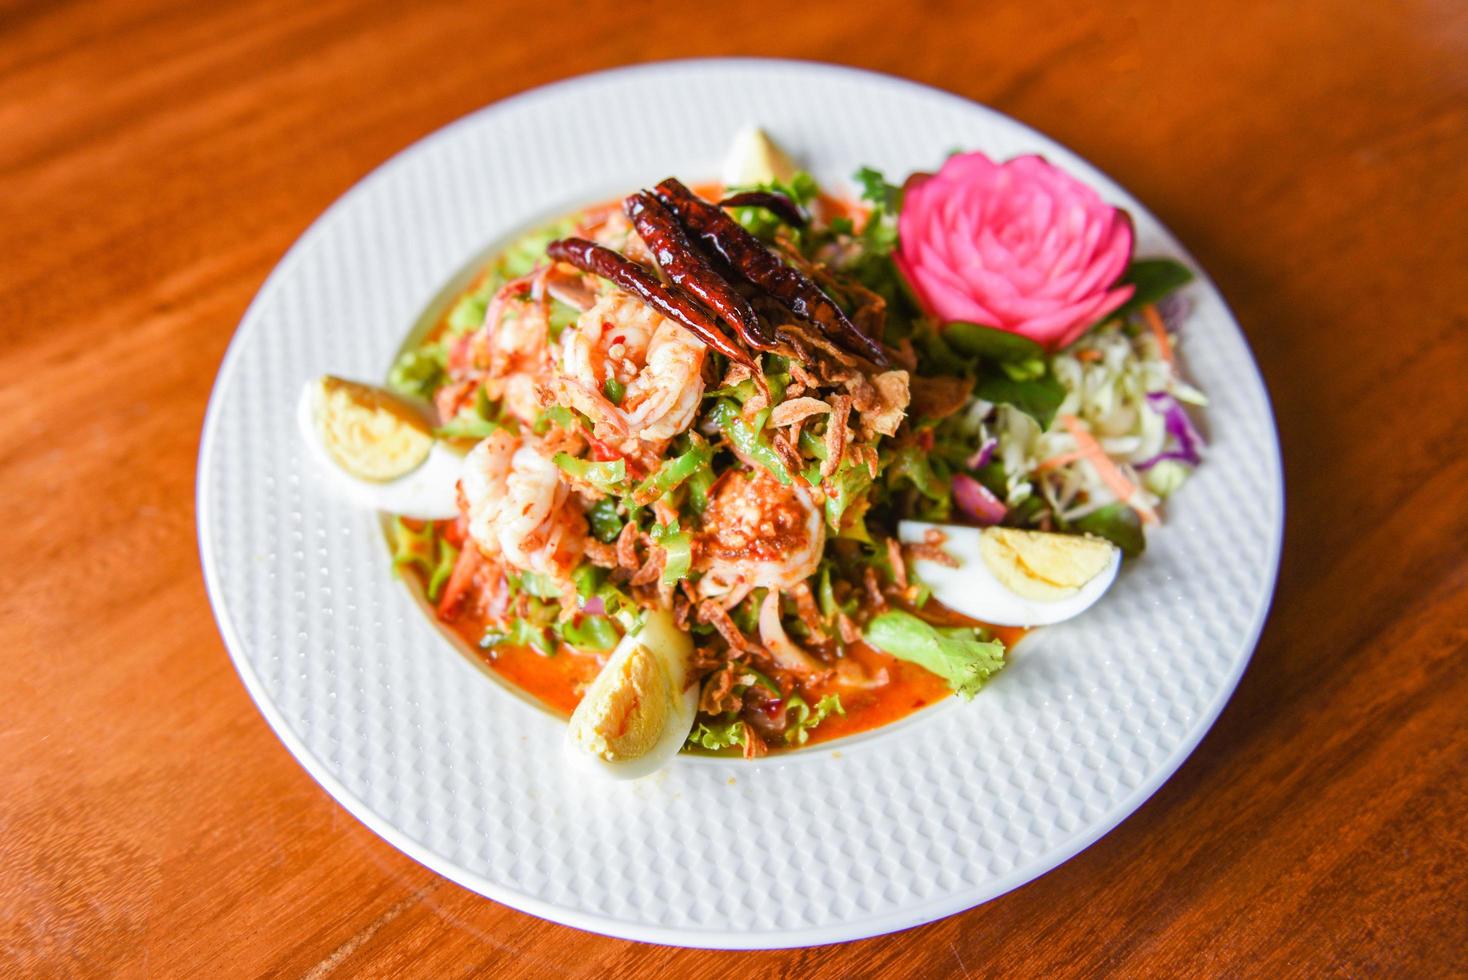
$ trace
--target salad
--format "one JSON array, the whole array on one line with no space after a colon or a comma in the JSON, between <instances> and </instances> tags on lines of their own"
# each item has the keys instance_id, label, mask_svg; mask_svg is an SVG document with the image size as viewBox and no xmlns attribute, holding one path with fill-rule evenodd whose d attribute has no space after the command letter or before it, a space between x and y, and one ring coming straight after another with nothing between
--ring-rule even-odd
<instances>
[{"instance_id":1,"label":"salad","mask_svg":"<svg viewBox=\"0 0 1468 980\"><path fill-rule=\"evenodd\" d=\"M520 237L483 267L421 342L398 358L384 388L326 376L307 386L299 410L304 436L335 485L361 504L391 513L393 565L419 586L441 621L477 648L496 671L569 720L566 745L571 759L614 777L645 776L681 750L759 757L885 724L948 696L971 698L998 672L1024 630L1075 617L1103 596L1124 559L1138 559L1167 499L1201 461L1202 440L1188 412L1206 399L1181 376L1173 338L1190 272L1169 259L1135 257L1131 221L1083 184L1036 156L997 162L976 151L895 184L869 168L855 173L854 194L820 186L759 131L742 135L723 182L690 187L672 176L620 200L587 208Z\"/></svg>"}]
</instances>

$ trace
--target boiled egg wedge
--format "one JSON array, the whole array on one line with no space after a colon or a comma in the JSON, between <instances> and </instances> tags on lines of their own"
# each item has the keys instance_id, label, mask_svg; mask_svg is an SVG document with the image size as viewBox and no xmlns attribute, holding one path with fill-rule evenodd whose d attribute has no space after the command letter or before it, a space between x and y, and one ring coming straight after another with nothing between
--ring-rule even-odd
<instances>
[{"instance_id":1,"label":"boiled egg wedge","mask_svg":"<svg viewBox=\"0 0 1468 980\"><path fill-rule=\"evenodd\" d=\"M579 768L617 779L634 779L646 776L665 765L684 745L692 728L698 704L698 685L689 683L689 663L693 650L691 638L665 610L650 610L639 630L626 635L588 688L571 717L565 740L565 752Z\"/></svg>"},{"instance_id":2,"label":"boiled egg wedge","mask_svg":"<svg viewBox=\"0 0 1468 980\"><path fill-rule=\"evenodd\" d=\"M748 127L738 132L725 160L722 175L724 187L745 187L777 181L789 181L797 171L797 167L789 155L775 143L765 131L756 127Z\"/></svg>"},{"instance_id":3,"label":"boiled egg wedge","mask_svg":"<svg viewBox=\"0 0 1468 980\"><path fill-rule=\"evenodd\" d=\"M934 598L947 607L985 623L1001 626L1031 627L1054 624L1077 616L1099 600L1115 579L1121 563L1121 550L1109 541L1090 535L1073 535L1000 527L981 528L902 521L898 529L902 542L923 543L933 529L943 534L942 549L959 563L957 568L921 558L914 563L915 574L932 589Z\"/></svg>"},{"instance_id":4,"label":"boiled egg wedge","mask_svg":"<svg viewBox=\"0 0 1468 980\"><path fill-rule=\"evenodd\" d=\"M298 406L297 418L301 433L320 471L335 491L360 506L422 520L451 518L458 514L456 487L462 465L462 456L434 437L427 410L384 389L326 375L305 385Z\"/></svg>"}]
</instances>

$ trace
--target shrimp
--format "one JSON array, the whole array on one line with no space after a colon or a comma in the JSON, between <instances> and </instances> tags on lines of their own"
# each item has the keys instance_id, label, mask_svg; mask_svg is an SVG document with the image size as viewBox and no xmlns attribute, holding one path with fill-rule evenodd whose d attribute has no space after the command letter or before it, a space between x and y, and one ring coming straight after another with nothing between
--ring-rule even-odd
<instances>
[{"instance_id":1,"label":"shrimp","mask_svg":"<svg viewBox=\"0 0 1468 980\"><path fill-rule=\"evenodd\" d=\"M520 437L499 429L476 445L466 456L458 489L460 509L468 520L468 536L483 554L516 569L546 575L564 584L584 553L588 525L578 499L561 479L559 469L533 437Z\"/></svg>"},{"instance_id":2,"label":"shrimp","mask_svg":"<svg viewBox=\"0 0 1468 980\"><path fill-rule=\"evenodd\" d=\"M654 262L653 255L647 246L635 232L632 222L623 212L618 203L610 206L583 225L581 232L586 238L622 254L633 261L650 267Z\"/></svg>"},{"instance_id":3,"label":"shrimp","mask_svg":"<svg viewBox=\"0 0 1468 980\"><path fill-rule=\"evenodd\" d=\"M562 334L557 398L591 418L596 438L622 445L625 451L635 451L637 443L661 443L686 430L692 423L703 394L702 370L706 354L705 345L682 326L666 318L624 292L616 290L605 293ZM619 388L620 398L613 400L608 388Z\"/></svg>"},{"instance_id":4,"label":"shrimp","mask_svg":"<svg viewBox=\"0 0 1468 980\"><path fill-rule=\"evenodd\" d=\"M488 306L483 325L466 339L461 353L450 359L450 372L455 375L455 362L461 359L467 363L468 371L483 382L488 397L503 404L510 414L525 423L533 423L540 411L539 387L550 378L549 311L545 279L549 271L544 269L505 284L495 294Z\"/></svg>"},{"instance_id":5,"label":"shrimp","mask_svg":"<svg viewBox=\"0 0 1468 980\"><path fill-rule=\"evenodd\" d=\"M723 606L735 604L752 589L762 587L777 591L793 589L816 572L826 543L824 517L803 487L782 485L763 469L729 472L718 482L703 517L698 552L698 566L706 573L699 583L700 592L707 598L724 595Z\"/></svg>"}]
</instances>

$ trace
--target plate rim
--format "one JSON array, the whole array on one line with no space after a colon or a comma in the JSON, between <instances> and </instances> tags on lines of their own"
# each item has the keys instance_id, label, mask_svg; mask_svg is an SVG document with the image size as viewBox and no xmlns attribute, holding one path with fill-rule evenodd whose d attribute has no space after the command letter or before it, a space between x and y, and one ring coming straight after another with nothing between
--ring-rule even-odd
<instances>
[{"instance_id":1,"label":"plate rim","mask_svg":"<svg viewBox=\"0 0 1468 980\"><path fill-rule=\"evenodd\" d=\"M253 703L290 754L331 797L388 844L430 870L482 896L538 918L599 935L677 947L741 950L801 948L860 940L900 932L977 907L1045 875L1095 843L1136 812L1181 768L1214 726L1249 665L1273 607L1287 517L1282 450L1268 386L1247 337L1227 301L1206 270L1163 221L1123 183L1062 142L994 108L941 87L870 69L810 59L751 57L692 57L644 62L565 77L511 95L465 113L409 143L345 188L296 238L266 276L242 314L221 359L203 419L196 465L194 504L198 547L208 601L226 650ZM1045 853L1034 865L1019 865L975 892L940 896L910 910L877 913L843 920L832 925L734 933L647 924L563 906L495 882L414 841L349 789L292 729L246 656L223 594L207 515L210 499L206 477L215 449L225 391L239 369L243 350L263 299L301 261L332 217L346 207L359 189L381 180L411 157L471 123L519 104L618 77L659 72L693 65L750 70L781 68L853 76L948 100L989 114L1025 134L1069 152L1126 193L1155 222L1168 248L1188 262L1201 284L1212 293L1243 344L1268 420L1271 439L1267 459L1275 487L1274 520L1260 596L1243 650L1212 703L1168 757L1100 819Z\"/></svg>"}]
</instances>

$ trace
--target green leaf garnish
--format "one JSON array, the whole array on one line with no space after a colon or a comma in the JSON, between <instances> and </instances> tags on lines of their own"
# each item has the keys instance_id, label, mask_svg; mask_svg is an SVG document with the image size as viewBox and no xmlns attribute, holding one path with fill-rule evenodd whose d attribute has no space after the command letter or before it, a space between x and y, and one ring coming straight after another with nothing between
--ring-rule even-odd
<instances>
[{"instance_id":1,"label":"green leaf garnish","mask_svg":"<svg viewBox=\"0 0 1468 980\"><path fill-rule=\"evenodd\" d=\"M426 595L429 601L435 603L439 600L443 589L451 575L459 557L460 549L441 536L438 540L438 558L429 578Z\"/></svg>"},{"instance_id":2,"label":"green leaf garnish","mask_svg":"<svg viewBox=\"0 0 1468 980\"><path fill-rule=\"evenodd\" d=\"M805 208L818 197L821 188L809 173L801 171L794 174L788 182L778 180L747 186L727 189L730 195L744 191L755 190L776 192L788 198L801 208ZM777 214L762 207L748 206L731 209L736 220L754 235L766 240L773 239L777 230L785 224ZM802 240L804 229L795 229L797 241Z\"/></svg>"},{"instance_id":3,"label":"green leaf garnish","mask_svg":"<svg viewBox=\"0 0 1468 980\"><path fill-rule=\"evenodd\" d=\"M984 640L975 628L936 628L908 612L892 611L875 617L866 626L864 637L869 644L900 659L910 661L943 678L956 695L966 700L972 698L992 676L1005 666L1004 645L997 640Z\"/></svg>"},{"instance_id":4,"label":"green leaf garnish","mask_svg":"<svg viewBox=\"0 0 1468 980\"><path fill-rule=\"evenodd\" d=\"M1090 533L1106 539L1117 545L1127 558L1134 558L1142 554L1145 549L1145 536L1138 513L1126 504L1118 502L1102 507L1068 524L1071 529Z\"/></svg>"},{"instance_id":5,"label":"green leaf garnish","mask_svg":"<svg viewBox=\"0 0 1468 980\"><path fill-rule=\"evenodd\" d=\"M691 732L687 741L687 745L711 751L720 751L743 745L745 740L744 722L736 716L722 716L712 721L700 721Z\"/></svg>"},{"instance_id":6,"label":"green leaf garnish","mask_svg":"<svg viewBox=\"0 0 1468 980\"><path fill-rule=\"evenodd\" d=\"M427 344L415 349L404 352L396 361L390 371L388 379L388 387L395 392L404 396L428 399L446 378L445 364L447 353L442 344Z\"/></svg>"},{"instance_id":7,"label":"green leaf garnish","mask_svg":"<svg viewBox=\"0 0 1468 980\"><path fill-rule=\"evenodd\" d=\"M1112 314L1113 317L1125 318L1156 302L1191 281L1195 273L1174 259L1159 258L1134 260L1120 281L1121 285L1131 284L1135 287L1132 297Z\"/></svg>"},{"instance_id":8,"label":"green leaf garnish","mask_svg":"<svg viewBox=\"0 0 1468 980\"><path fill-rule=\"evenodd\" d=\"M518 589L538 598L543 599L559 599L561 592L559 588L550 577L531 571L520 572L516 577Z\"/></svg>"},{"instance_id":9,"label":"green leaf garnish","mask_svg":"<svg viewBox=\"0 0 1468 980\"><path fill-rule=\"evenodd\" d=\"M449 332L458 335L478 328L483 324L490 297L475 293L469 293L458 300L447 318Z\"/></svg>"},{"instance_id":10,"label":"green leaf garnish","mask_svg":"<svg viewBox=\"0 0 1468 980\"><path fill-rule=\"evenodd\" d=\"M479 645L481 649L490 650L502 645L531 647L543 656L550 657L556 653L556 648L549 631L546 627L537 625L523 618L514 618L505 629L492 628L486 631L481 638Z\"/></svg>"},{"instance_id":11,"label":"green leaf garnish","mask_svg":"<svg viewBox=\"0 0 1468 980\"><path fill-rule=\"evenodd\" d=\"M612 650L620 641L621 637L612 621L607 616L593 615L581 615L564 624L561 628L562 639L571 646L598 651Z\"/></svg>"},{"instance_id":12,"label":"green leaf garnish","mask_svg":"<svg viewBox=\"0 0 1468 980\"><path fill-rule=\"evenodd\" d=\"M395 572L407 567L416 567L423 575L432 575L435 566L436 528L432 523L425 524L421 530L415 530L408 526L400 516L394 519L392 533L392 561Z\"/></svg>"},{"instance_id":13,"label":"green leaf garnish","mask_svg":"<svg viewBox=\"0 0 1468 980\"><path fill-rule=\"evenodd\" d=\"M813 709L799 694L792 694L787 701L787 728L784 737L789 744L803 745L808 741L811 731L818 726L831 714L846 715L839 696L834 694L823 697Z\"/></svg>"},{"instance_id":14,"label":"green leaf garnish","mask_svg":"<svg viewBox=\"0 0 1468 980\"><path fill-rule=\"evenodd\" d=\"M971 357L980 357L1010 363L1038 360L1043 363L1046 353L1040 344L1022 335L992 327L965 321L953 321L942 326L942 338L953 350Z\"/></svg>"},{"instance_id":15,"label":"green leaf garnish","mask_svg":"<svg viewBox=\"0 0 1468 980\"><path fill-rule=\"evenodd\" d=\"M1044 430L1048 430L1067 393L1063 384L1051 374L1047 373L1040 377L1018 381L1002 370L994 371L986 370L980 377L975 387L975 394L986 401L1010 405L1031 416Z\"/></svg>"},{"instance_id":16,"label":"green leaf garnish","mask_svg":"<svg viewBox=\"0 0 1468 980\"><path fill-rule=\"evenodd\" d=\"M883 173L871 167L863 166L854 173L853 178L861 187L861 199L894 214L898 209L901 197L901 187L888 183Z\"/></svg>"}]
</instances>

